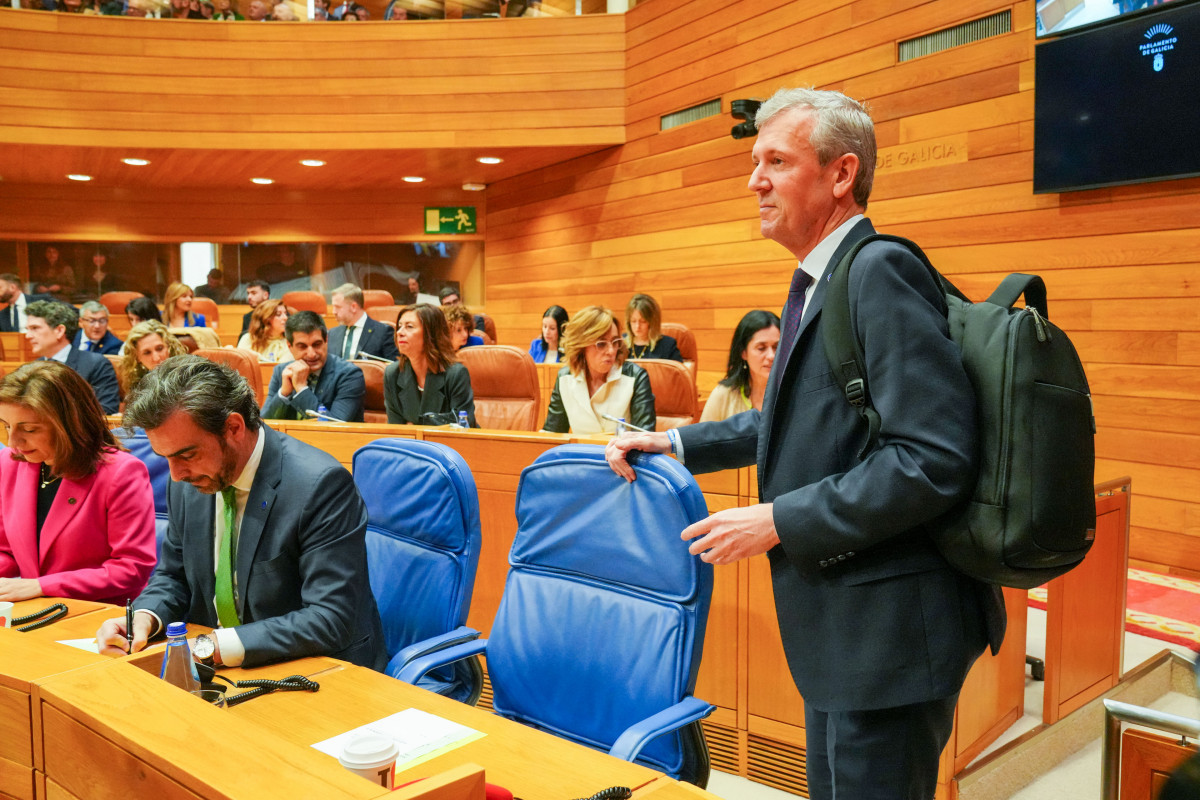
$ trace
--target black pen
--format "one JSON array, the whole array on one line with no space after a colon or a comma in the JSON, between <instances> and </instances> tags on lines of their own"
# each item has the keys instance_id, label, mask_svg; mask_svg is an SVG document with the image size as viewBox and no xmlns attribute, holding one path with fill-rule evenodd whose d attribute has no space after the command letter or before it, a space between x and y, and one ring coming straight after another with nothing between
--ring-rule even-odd
<instances>
[{"instance_id":1,"label":"black pen","mask_svg":"<svg viewBox=\"0 0 1200 800\"><path fill-rule=\"evenodd\" d=\"M126 609L126 635L128 646L128 653L132 655L133 638L134 640L133 629L133 617L132 600L128 599Z\"/></svg>"}]
</instances>

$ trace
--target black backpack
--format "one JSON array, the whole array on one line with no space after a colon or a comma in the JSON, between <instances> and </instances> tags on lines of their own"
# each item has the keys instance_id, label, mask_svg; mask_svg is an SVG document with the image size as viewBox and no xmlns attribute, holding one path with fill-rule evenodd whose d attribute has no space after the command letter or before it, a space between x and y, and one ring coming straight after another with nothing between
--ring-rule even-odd
<instances>
[{"instance_id":1,"label":"black backpack","mask_svg":"<svg viewBox=\"0 0 1200 800\"><path fill-rule=\"evenodd\" d=\"M1094 450L1095 423L1088 384L1077 352L1065 333L1048 321L1045 283L1036 275L1010 274L984 303L972 303L936 270L916 244L904 238L876 234L863 239L833 267L822 312L824 349L847 398L869 425L869 436L860 458L876 446L881 419L871 404L860 348L851 326L848 286L849 266L862 247L873 241L891 241L905 246L925 264L946 296L950 336L961 350L963 363L976 395L980 464L972 497L926 526L942 554L957 570L985 582L1027 590L1073 569L1089 551L1095 535ZM1012 306L1024 294L1025 308Z\"/></svg>"}]
</instances>

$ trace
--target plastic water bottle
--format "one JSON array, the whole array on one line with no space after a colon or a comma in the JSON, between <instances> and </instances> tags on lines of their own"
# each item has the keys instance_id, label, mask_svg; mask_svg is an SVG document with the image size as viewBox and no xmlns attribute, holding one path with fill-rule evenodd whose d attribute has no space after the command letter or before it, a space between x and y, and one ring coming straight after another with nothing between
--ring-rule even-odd
<instances>
[{"instance_id":1,"label":"plastic water bottle","mask_svg":"<svg viewBox=\"0 0 1200 800\"><path fill-rule=\"evenodd\" d=\"M186 624L182 622L172 622L167 627L167 645L164 655L160 678L187 691L192 691L200 688L200 683L195 664L186 638L187 630Z\"/></svg>"},{"instance_id":2,"label":"plastic water bottle","mask_svg":"<svg viewBox=\"0 0 1200 800\"><path fill-rule=\"evenodd\" d=\"M463 429L467 429L471 426L469 424L468 413L465 411L458 411L458 427Z\"/></svg>"},{"instance_id":3,"label":"plastic water bottle","mask_svg":"<svg viewBox=\"0 0 1200 800\"><path fill-rule=\"evenodd\" d=\"M318 415L321 415L317 418L323 421L330 421L327 419L328 413L328 408L323 404L319 404L317 410Z\"/></svg>"},{"instance_id":4,"label":"plastic water bottle","mask_svg":"<svg viewBox=\"0 0 1200 800\"><path fill-rule=\"evenodd\" d=\"M614 435L620 437L626 430L626 418L620 418L616 425Z\"/></svg>"}]
</instances>

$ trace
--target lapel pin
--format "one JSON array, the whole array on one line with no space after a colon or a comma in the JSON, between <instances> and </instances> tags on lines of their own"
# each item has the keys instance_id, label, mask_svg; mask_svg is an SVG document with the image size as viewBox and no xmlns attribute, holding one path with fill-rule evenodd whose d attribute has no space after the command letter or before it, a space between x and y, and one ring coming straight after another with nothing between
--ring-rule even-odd
<instances>
[{"instance_id":1,"label":"lapel pin","mask_svg":"<svg viewBox=\"0 0 1200 800\"><path fill-rule=\"evenodd\" d=\"M76 503L76 498L72 497L68 499L68 504L72 505Z\"/></svg>"},{"instance_id":2,"label":"lapel pin","mask_svg":"<svg viewBox=\"0 0 1200 800\"><path fill-rule=\"evenodd\" d=\"M261 509L265 510L267 507L267 503L264 501L262 501L261 505Z\"/></svg>"}]
</instances>

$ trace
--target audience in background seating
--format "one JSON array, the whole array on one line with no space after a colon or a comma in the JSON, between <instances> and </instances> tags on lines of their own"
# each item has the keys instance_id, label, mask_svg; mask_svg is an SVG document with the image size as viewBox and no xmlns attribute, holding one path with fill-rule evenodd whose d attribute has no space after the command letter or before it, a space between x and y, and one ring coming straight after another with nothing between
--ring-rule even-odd
<instances>
[{"instance_id":1,"label":"audience in background seating","mask_svg":"<svg viewBox=\"0 0 1200 800\"><path fill-rule=\"evenodd\" d=\"M126 394L133 389L144 375L158 367L169 357L187 354L187 349L161 322L153 319L140 322L132 328L128 335L117 369L118 377Z\"/></svg>"},{"instance_id":2,"label":"audience in background seating","mask_svg":"<svg viewBox=\"0 0 1200 800\"><path fill-rule=\"evenodd\" d=\"M364 309L364 296L361 288L351 283L346 283L333 290L330 304L334 315L340 324L329 332L329 350L347 360L359 359L362 353L391 361L398 357L393 328L389 325L369 317Z\"/></svg>"},{"instance_id":3,"label":"audience in background seating","mask_svg":"<svg viewBox=\"0 0 1200 800\"><path fill-rule=\"evenodd\" d=\"M398 316L395 338L400 358L386 368L384 379L385 405L389 424L442 424L450 421L461 411L467 412L469 425L476 428L474 403L469 374L464 366L458 362L451 344L449 326L439 307L424 303L405 306Z\"/></svg>"},{"instance_id":4,"label":"audience in background seating","mask_svg":"<svg viewBox=\"0 0 1200 800\"><path fill-rule=\"evenodd\" d=\"M258 304L252 312L249 332L241 336L237 344L237 348L252 351L258 355L260 361L277 362L292 360L292 355L285 337L285 328L289 315L287 307L278 299L268 299Z\"/></svg>"},{"instance_id":5,"label":"audience in background seating","mask_svg":"<svg viewBox=\"0 0 1200 800\"><path fill-rule=\"evenodd\" d=\"M104 355L117 355L120 351L124 343L109 330L109 313L107 308L97 301L87 301L81 306L79 320L80 328L72 343L74 347Z\"/></svg>"},{"instance_id":6,"label":"audience in background seating","mask_svg":"<svg viewBox=\"0 0 1200 800\"><path fill-rule=\"evenodd\" d=\"M185 327L206 327L205 315L193 313L191 309L194 297L193 290L188 286L180 282L173 282L168 287L164 295L164 300L162 312L162 319L167 326L172 328Z\"/></svg>"},{"instance_id":7,"label":"audience in background seating","mask_svg":"<svg viewBox=\"0 0 1200 800\"><path fill-rule=\"evenodd\" d=\"M51 300L50 295L31 295L23 292L21 278L11 273L0 274L0 303L4 303L8 306L0 312L0 332L23 332L26 328L26 310L29 304L39 300Z\"/></svg>"},{"instance_id":8,"label":"audience in background seating","mask_svg":"<svg viewBox=\"0 0 1200 800\"><path fill-rule=\"evenodd\" d=\"M152 489L145 464L125 451L114 439L101 408L82 377L63 364L52 361L27 363L0 381L0 420L7 432L8 447L0 453L0 520L0 601L18 601L43 596L120 603L142 592L157 560Z\"/></svg>"},{"instance_id":9,"label":"audience in background seating","mask_svg":"<svg viewBox=\"0 0 1200 800\"><path fill-rule=\"evenodd\" d=\"M219 269L212 269L208 274L204 285L196 287L195 295L208 298L219 305L228 303L232 291L223 284L223 272Z\"/></svg>"},{"instance_id":10,"label":"audience in background seating","mask_svg":"<svg viewBox=\"0 0 1200 800\"><path fill-rule=\"evenodd\" d=\"M558 373L547 412L544 430L559 433L573 432L578 434L613 433L617 424L602 415L624 419L634 426L653 431L657 425L654 398L648 375L641 367L626 360L628 352L612 310L598 306L589 306L576 313L565 333L563 347L566 364Z\"/></svg>"},{"instance_id":11,"label":"audience in background seating","mask_svg":"<svg viewBox=\"0 0 1200 800\"><path fill-rule=\"evenodd\" d=\"M58 248L54 246L47 246L44 251L45 262L35 273L33 292L37 294L45 294L62 301L69 302L74 294L76 283L75 273L71 266L60 260L60 256Z\"/></svg>"},{"instance_id":12,"label":"audience in background seating","mask_svg":"<svg viewBox=\"0 0 1200 800\"><path fill-rule=\"evenodd\" d=\"M153 300L147 297L136 297L126 305L125 312L131 326L135 326L141 322L151 320L162 322L162 315Z\"/></svg>"},{"instance_id":13,"label":"audience in background seating","mask_svg":"<svg viewBox=\"0 0 1200 800\"><path fill-rule=\"evenodd\" d=\"M653 358L673 360L683 362L683 357L674 338L661 334L661 310L656 300L651 296L639 293L632 296L627 308L625 337L632 358Z\"/></svg>"},{"instance_id":14,"label":"audience in background seating","mask_svg":"<svg viewBox=\"0 0 1200 800\"><path fill-rule=\"evenodd\" d=\"M453 349L456 352L467 346L476 346L485 344L484 338L472 334L473 319L468 309L459 303L452 305L443 305L441 308L446 318L450 331L450 336Z\"/></svg>"},{"instance_id":15,"label":"audience in background seating","mask_svg":"<svg viewBox=\"0 0 1200 800\"><path fill-rule=\"evenodd\" d=\"M562 343L562 336L568 321L568 314L562 306L553 305L545 311L541 322L542 330L541 336L532 340L528 352L536 363L557 363L563 360Z\"/></svg>"},{"instance_id":16,"label":"audience in background seating","mask_svg":"<svg viewBox=\"0 0 1200 800\"><path fill-rule=\"evenodd\" d=\"M119 395L116 375L108 359L96 353L78 350L71 345L78 331L78 313L75 308L64 303L43 300L30 303L26 310L27 318L25 335L34 357L59 361L78 372L93 389L96 397L106 414L116 413L119 406Z\"/></svg>"},{"instance_id":17,"label":"audience in background seating","mask_svg":"<svg viewBox=\"0 0 1200 800\"><path fill-rule=\"evenodd\" d=\"M242 326L239 337L249 332L249 328L253 309L260 303L270 297L270 284L263 280L257 279L249 282L246 291L246 301L252 310L243 315Z\"/></svg>"},{"instance_id":18,"label":"audience in background seating","mask_svg":"<svg viewBox=\"0 0 1200 800\"><path fill-rule=\"evenodd\" d=\"M251 21L261 21L269 19L271 7L267 0L251 0L247 13L247 19Z\"/></svg>"},{"instance_id":19,"label":"audience in background seating","mask_svg":"<svg viewBox=\"0 0 1200 800\"><path fill-rule=\"evenodd\" d=\"M274 5L272 12L271 19L278 21L298 21L299 19L293 10L287 2L279 2Z\"/></svg>"},{"instance_id":20,"label":"audience in background seating","mask_svg":"<svg viewBox=\"0 0 1200 800\"><path fill-rule=\"evenodd\" d=\"M213 0L214 10L213 19L222 21L233 20L243 20L245 19L238 11L235 0Z\"/></svg>"},{"instance_id":21,"label":"audience in background seating","mask_svg":"<svg viewBox=\"0 0 1200 800\"><path fill-rule=\"evenodd\" d=\"M761 410L768 377L774 360L780 337L780 320L773 312L762 310L754 310L747 313L739 323L732 337L726 375L714 389L707 401L700 421L718 421L751 409Z\"/></svg>"}]
</instances>

